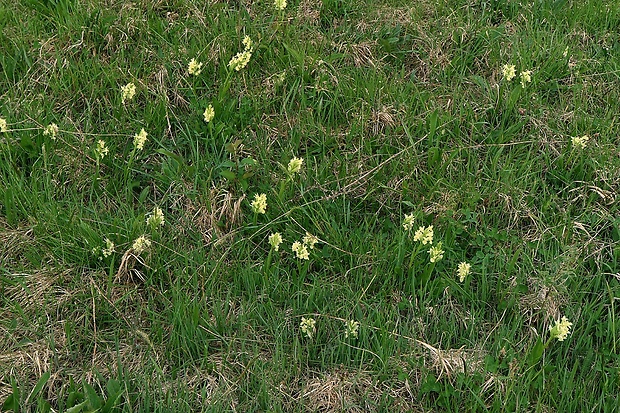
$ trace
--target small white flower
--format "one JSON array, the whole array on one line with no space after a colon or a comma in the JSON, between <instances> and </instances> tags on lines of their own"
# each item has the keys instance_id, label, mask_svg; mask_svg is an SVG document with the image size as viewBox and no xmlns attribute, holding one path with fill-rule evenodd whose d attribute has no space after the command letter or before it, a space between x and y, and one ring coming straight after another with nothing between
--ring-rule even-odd
<instances>
[{"instance_id":1,"label":"small white flower","mask_svg":"<svg viewBox=\"0 0 620 413\"><path fill-rule=\"evenodd\" d=\"M423 245L430 244L432 244L433 240L434 233L432 225L428 226L429 227L420 226L414 235L414 241L421 241Z\"/></svg>"}]
</instances>

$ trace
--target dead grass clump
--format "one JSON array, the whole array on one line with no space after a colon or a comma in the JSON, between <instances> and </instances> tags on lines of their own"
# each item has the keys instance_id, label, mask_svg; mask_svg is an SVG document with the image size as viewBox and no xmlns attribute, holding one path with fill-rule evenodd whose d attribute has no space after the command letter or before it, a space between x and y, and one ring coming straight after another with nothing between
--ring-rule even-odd
<instances>
[{"instance_id":1,"label":"dead grass clump","mask_svg":"<svg viewBox=\"0 0 620 413\"><path fill-rule=\"evenodd\" d=\"M303 25L309 25L314 26L318 24L320 19L320 12L322 5L322 0L301 0L297 9L297 20Z\"/></svg>"},{"instance_id":2,"label":"dead grass clump","mask_svg":"<svg viewBox=\"0 0 620 413\"><path fill-rule=\"evenodd\" d=\"M245 199L245 195L237 196L224 188L214 188L208 193L207 203L205 203L185 197L182 201L186 217L201 233L206 244L217 243L224 242L232 232L236 230L241 224L243 217L242 203Z\"/></svg>"},{"instance_id":3,"label":"dead grass clump","mask_svg":"<svg viewBox=\"0 0 620 413\"><path fill-rule=\"evenodd\" d=\"M340 370L326 373L316 377L310 378L305 384L302 394L304 400L310 411L331 412L339 412L343 411L356 412L368 412L361 399L367 390L373 386L373 382L368 374L353 374L345 370Z\"/></svg>"},{"instance_id":4,"label":"dead grass clump","mask_svg":"<svg viewBox=\"0 0 620 413\"><path fill-rule=\"evenodd\" d=\"M445 350L437 349L430 351L431 365L439 377L445 376L449 378L458 373L468 373L484 371L484 358L487 353L480 349L470 349L460 348Z\"/></svg>"},{"instance_id":5,"label":"dead grass clump","mask_svg":"<svg viewBox=\"0 0 620 413\"><path fill-rule=\"evenodd\" d=\"M376 67L378 62L375 56L376 41L368 41L359 43L347 45L347 50L348 54L352 57L355 67Z\"/></svg>"},{"instance_id":6,"label":"dead grass clump","mask_svg":"<svg viewBox=\"0 0 620 413\"><path fill-rule=\"evenodd\" d=\"M383 134L386 129L392 128L400 122L400 115L402 114L402 110L397 110L391 105L385 105L380 108L376 108L372 109L368 127L369 131L375 136Z\"/></svg>"},{"instance_id":7,"label":"dead grass clump","mask_svg":"<svg viewBox=\"0 0 620 413\"><path fill-rule=\"evenodd\" d=\"M528 279L528 285L529 293L521 297L519 301L519 306L528 319L530 323L538 323L540 316L544 319L552 318L556 319L559 318L560 308L562 304L561 295L556 286L539 278L532 277Z\"/></svg>"},{"instance_id":8,"label":"dead grass clump","mask_svg":"<svg viewBox=\"0 0 620 413\"><path fill-rule=\"evenodd\" d=\"M33 247L34 240L32 236L32 228L18 228L14 229L10 227L6 221L0 217L0 261L7 267L22 265L22 259L26 250Z\"/></svg>"},{"instance_id":9,"label":"dead grass clump","mask_svg":"<svg viewBox=\"0 0 620 413\"><path fill-rule=\"evenodd\" d=\"M401 380L399 379L380 381L373 376L372 372L347 369L342 366L336 369L320 373L312 373L293 388L284 389L280 385L280 390L288 394L290 399L300 401L305 407L306 411L329 413L334 412L375 412L379 411L387 395L394 402L388 407L394 412L414 412L423 411L416 402L418 382L413 383L408 379ZM413 372L414 382L419 377Z\"/></svg>"},{"instance_id":10,"label":"dead grass clump","mask_svg":"<svg viewBox=\"0 0 620 413\"><path fill-rule=\"evenodd\" d=\"M30 314L40 307L45 306L48 311L71 299L71 294L67 291L59 287L61 280L65 280L73 270L69 269L61 271L54 268L44 268L30 274L15 274L11 276L18 282L6 288L5 295L10 301L18 304L24 313ZM53 299L47 300L49 295L53 296Z\"/></svg>"}]
</instances>

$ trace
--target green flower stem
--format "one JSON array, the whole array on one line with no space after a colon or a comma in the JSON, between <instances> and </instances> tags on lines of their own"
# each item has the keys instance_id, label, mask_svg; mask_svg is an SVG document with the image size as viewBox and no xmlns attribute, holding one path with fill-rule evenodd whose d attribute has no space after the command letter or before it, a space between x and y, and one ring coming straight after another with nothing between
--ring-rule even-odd
<instances>
[{"instance_id":1,"label":"green flower stem","mask_svg":"<svg viewBox=\"0 0 620 413\"><path fill-rule=\"evenodd\" d=\"M130 154L129 161L125 170L124 178L124 182L126 183L128 191L128 199L130 198L131 190L131 184L130 180L131 176L131 169L135 160L136 150L135 145Z\"/></svg>"},{"instance_id":2,"label":"green flower stem","mask_svg":"<svg viewBox=\"0 0 620 413\"><path fill-rule=\"evenodd\" d=\"M263 274L266 279L270 274L268 273L272 272L270 270L272 259L273 254L274 250L273 248L270 248L268 255L263 267Z\"/></svg>"},{"instance_id":3,"label":"green flower stem","mask_svg":"<svg viewBox=\"0 0 620 413\"><path fill-rule=\"evenodd\" d=\"M408 266L411 276L413 273L413 266L414 260L418 253L419 253L420 247L421 242L417 242L416 245L415 249L412 251L409 262Z\"/></svg>"},{"instance_id":4,"label":"green flower stem","mask_svg":"<svg viewBox=\"0 0 620 413\"><path fill-rule=\"evenodd\" d=\"M404 258L404 250L405 232L401 231L399 235L398 248L398 254L397 252L395 271L398 276L402 275L402 266Z\"/></svg>"},{"instance_id":5,"label":"green flower stem","mask_svg":"<svg viewBox=\"0 0 620 413\"><path fill-rule=\"evenodd\" d=\"M232 82L232 77L233 73L235 70L229 67L227 75L223 85L218 94L218 100L221 104L223 101L223 99L229 90Z\"/></svg>"},{"instance_id":6,"label":"green flower stem","mask_svg":"<svg viewBox=\"0 0 620 413\"><path fill-rule=\"evenodd\" d=\"M93 184L91 190L91 198L92 200L94 194L99 192L100 167L100 160L99 156L96 156L96 165L95 172L93 176Z\"/></svg>"},{"instance_id":7,"label":"green flower stem","mask_svg":"<svg viewBox=\"0 0 620 413\"><path fill-rule=\"evenodd\" d=\"M284 197L284 193L286 189L288 182L292 180L292 177L289 175L286 180L282 180L280 183L280 186L278 194L278 198L280 202L282 202Z\"/></svg>"}]
</instances>

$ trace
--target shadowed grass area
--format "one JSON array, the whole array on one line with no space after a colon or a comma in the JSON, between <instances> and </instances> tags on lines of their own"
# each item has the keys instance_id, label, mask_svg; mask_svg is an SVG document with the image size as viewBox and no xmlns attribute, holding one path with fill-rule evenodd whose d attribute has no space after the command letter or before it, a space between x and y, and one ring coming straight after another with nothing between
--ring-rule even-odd
<instances>
[{"instance_id":1,"label":"shadowed grass area","mask_svg":"<svg viewBox=\"0 0 620 413\"><path fill-rule=\"evenodd\" d=\"M441 2L299 0L279 10L273 2L116 1L30 0L6 4L0 12L0 379L0 404L7 411L409 412L438 411L613 411L618 403L620 365L617 358L620 237L617 196L620 190L619 111L620 11L613 1L540 1L525 5L513 1ZM121 92L129 84L136 88L134 97ZM188 71L193 58L200 73ZM289 161L303 159L299 171ZM256 200L264 193L267 207Z\"/></svg>"}]
</instances>

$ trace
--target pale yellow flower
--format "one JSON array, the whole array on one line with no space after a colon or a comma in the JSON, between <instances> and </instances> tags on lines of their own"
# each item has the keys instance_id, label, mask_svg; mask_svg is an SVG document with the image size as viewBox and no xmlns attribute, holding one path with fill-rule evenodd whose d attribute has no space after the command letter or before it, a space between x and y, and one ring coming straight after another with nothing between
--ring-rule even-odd
<instances>
[{"instance_id":1,"label":"pale yellow flower","mask_svg":"<svg viewBox=\"0 0 620 413\"><path fill-rule=\"evenodd\" d=\"M252 53L249 49L244 51L236 54L230 61L228 65L230 68L239 71L245 68L251 59Z\"/></svg>"},{"instance_id":2,"label":"pale yellow flower","mask_svg":"<svg viewBox=\"0 0 620 413\"><path fill-rule=\"evenodd\" d=\"M307 248L306 245L298 241L295 241L292 246L292 251L296 253L296 258L301 259L308 260L309 258L309 253Z\"/></svg>"},{"instance_id":3,"label":"pale yellow flower","mask_svg":"<svg viewBox=\"0 0 620 413\"><path fill-rule=\"evenodd\" d=\"M434 233L433 231L433 227L432 225L427 227L421 226L420 226L414 235L414 241L421 241L423 245L430 244L432 244L433 240Z\"/></svg>"},{"instance_id":4,"label":"pale yellow flower","mask_svg":"<svg viewBox=\"0 0 620 413\"><path fill-rule=\"evenodd\" d=\"M502 67L502 74L504 78L507 81L511 81L515 76L516 78L516 69L514 65L506 64Z\"/></svg>"},{"instance_id":5,"label":"pale yellow flower","mask_svg":"<svg viewBox=\"0 0 620 413\"><path fill-rule=\"evenodd\" d=\"M278 232L272 234L268 237L268 241L271 246L276 251L278 251L281 243L283 242L283 239L280 233Z\"/></svg>"},{"instance_id":6,"label":"pale yellow flower","mask_svg":"<svg viewBox=\"0 0 620 413\"><path fill-rule=\"evenodd\" d=\"M405 230L406 231L410 231L412 228L414 221L414 214L412 213L408 215L405 215L405 217L402 225Z\"/></svg>"},{"instance_id":7,"label":"pale yellow flower","mask_svg":"<svg viewBox=\"0 0 620 413\"><path fill-rule=\"evenodd\" d=\"M0 132L6 132L8 131L8 127L6 119L0 117Z\"/></svg>"},{"instance_id":8,"label":"pale yellow flower","mask_svg":"<svg viewBox=\"0 0 620 413\"><path fill-rule=\"evenodd\" d=\"M132 246L132 250L137 254L141 254L143 252L151 246L151 241L143 235L141 236L135 240Z\"/></svg>"},{"instance_id":9,"label":"pale yellow flower","mask_svg":"<svg viewBox=\"0 0 620 413\"><path fill-rule=\"evenodd\" d=\"M354 337L352 338L357 338L358 336L359 327L360 323L357 321L350 320L345 322L345 338Z\"/></svg>"},{"instance_id":10,"label":"pale yellow flower","mask_svg":"<svg viewBox=\"0 0 620 413\"><path fill-rule=\"evenodd\" d=\"M318 242L318 238L316 236L309 234L311 233L306 232L306 234L303 239L302 241L304 245L308 247L310 249L314 249L315 244Z\"/></svg>"},{"instance_id":11,"label":"pale yellow flower","mask_svg":"<svg viewBox=\"0 0 620 413\"><path fill-rule=\"evenodd\" d=\"M106 247L102 250L102 254L104 257L108 257L114 253L115 251L115 247L114 243L110 240L106 238L105 241Z\"/></svg>"},{"instance_id":12,"label":"pale yellow flower","mask_svg":"<svg viewBox=\"0 0 620 413\"><path fill-rule=\"evenodd\" d=\"M246 35L242 41L242 43L244 46L244 51L253 52L254 44L250 37Z\"/></svg>"},{"instance_id":13,"label":"pale yellow flower","mask_svg":"<svg viewBox=\"0 0 620 413\"><path fill-rule=\"evenodd\" d=\"M204 121L208 123L213 120L215 115L215 111L212 105L210 103L205 110L203 114L204 118Z\"/></svg>"},{"instance_id":14,"label":"pale yellow flower","mask_svg":"<svg viewBox=\"0 0 620 413\"><path fill-rule=\"evenodd\" d=\"M287 1L285 0L275 0L274 3L274 5L276 9L281 11L285 9L287 5Z\"/></svg>"},{"instance_id":15,"label":"pale yellow flower","mask_svg":"<svg viewBox=\"0 0 620 413\"><path fill-rule=\"evenodd\" d=\"M433 263L440 261L443 257L444 252L445 252L442 248L442 242L438 242L437 244L429 249L428 252L430 256L430 262Z\"/></svg>"},{"instance_id":16,"label":"pale yellow flower","mask_svg":"<svg viewBox=\"0 0 620 413\"><path fill-rule=\"evenodd\" d=\"M144 128L142 128L140 132L134 136L134 147L139 150L142 150L146 141L147 141L147 137L148 133L146 132Z\"/></svg>"},{"instance_id":17,"label":"pale yellow flower","mask_svg":"<svg viewBox=\"0 0 620 413\"><path fill-rule=\"evenodd\" d=\"M286 77L286 70L284 70L284 71L276 75L275 76L275 80L274 84L277 86L281 85L284 81Z\"/></svg>"},{"instance_id":18,"label":"pale yellow flower","mask_svg":"<svg viewBox=\"0 0 620 413\"><path fill-rule=\"evenodd\" d=\"M200 75L203 64L202 62L198 62L196 59L192 58L188 66L188 71L190 75L192 75L196 76Z\"/></svg>"},{"instance_id":19,"label":"pale yellow flower","mask_svg":"<svg viewBox=\"0 0 620 413\"><path fill-rule=\"evenodd\" d=\"M102 159L109 153L109 149L106 145L105 141L103 140L98 140L96 148L94 150L95 155L97 159Z\"/></svg>"},{"instance_id":20,"label":"pale yellow flower","mask_svg":"<svg viewBox=\"0 0 620 413\"><path fill-rule=\"evenodd\" d=\"M564 341L570 332L570 329L573 323L569 322L564 315L561 320L558 320L554 326L550 326L550 336L552 339L556 337L558 341Z\"/></svg>"},{"instance_id":21,"label":"pale yellow flower","mask_svg":"<svg viewBox=\"0 0 620 413\"><path fill-rule=\"evenodd\" d=\"M532 71L530 70L526 71L522 71L520 74L520 82L522 87L524 88L526 87L526 83L530 83L532 79L531 77Z\"/></svg>"},{"instance_id":22,"label":"pale yellow flower","mask_svg":"<svg viewBox=\"0 0 620 413\"><path fill-rule=\"evenodd\" d=\"M125 102L133 99L136 93L136 88L135 84L131 83L129 83L124 86L121 87L122 97L122 103L124 104Z\"/></svg>"},{"instance_id":23,"label":"pale yellow flower","mask_svg":"<svg viewBox=\"0 0 620 413\"><path fill-rule=\"evenodd\" d=\"M585 135L581 137L572 137L571 141L574 148L580 149L584 149L591 138L587 135Z\"/></svg>"},{"instance_id":24,"label":"pale yellow flower","mask_svg":"<svg viewBox=\"0 0 620 413\"><path fill-rule=\"evenodd\" d=\"M151 213L148 214L146 221L147 226L154 228L164 226L165 222L165 220L163 212L160 208L156 206Z\"/></svg>"},{"instance_id":25,"label":"pale yellow flower","mask_svg":"<svg viewBox=\"0 0 620 413\"><path fill-rule=\"evenodd\" d=\"M287 169L289 174L299 173L301 169L303 163L303 159L295 157L289 161L289 163Z\"/></svg>"},{"instance_id":26,"label":"pale yellow flower","mask_svg":"<svg viewBox=\"0 0 620 413\"><path fill-rule=\"evenodd\" d=\"M311 340L316 331L316 321L312 318L308 318L302 317L300 325L301 332L306 335Z\"/></svg>"},{"instance_id":27,"label":"pale yellow flower","mask_svg":"<svg viewBox=\"0 0 620 413\"><path fill-rule=\"evenodd\" d=\"M462 282L464 281L466 277L470 274L471 266L470 264L465 262L461 262L458 266L457 273L459 277L459 281Z\"/></svg>"},{"instance_id":28,"label":"pale yellow flower","mask_svg":"<svg viewBox=\"0 0 620 413\"><path fill-rule=\"evenodd\" d=\"M255 194L254 199L251 204L252 209L254 213L264 214L266 213L267 205L267 199L266 194L262 193L264 194Z\"/></svg>"},{"instance_id":29,"label":"pale yellow flower","mask_svg":"<svg viewBox=\"0 0 620 413\"><path fill-rule=\"evenodd\" d=\"M563 57L566 58L568 56L569 48L567 45L563 53Z\"/></svg>"},{"instance_id":30,"label":"pale yellow flower","mask_svg":"<svg viewBox=\"0 0 620 413\"><path fill-rule=\"evenodd\" d=\"M56 140L57 133L59 132L59 127L54 123L50 123L44 130L43 134L45 135L49 135L52 140Z\"/></svg>"}]
</instances>

